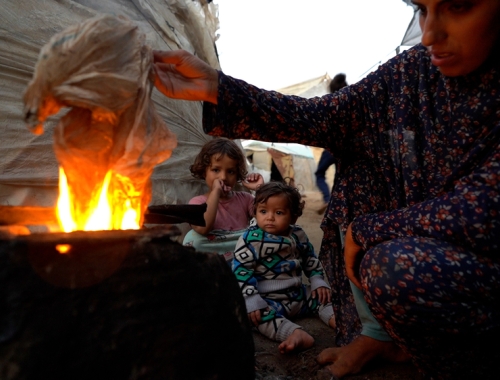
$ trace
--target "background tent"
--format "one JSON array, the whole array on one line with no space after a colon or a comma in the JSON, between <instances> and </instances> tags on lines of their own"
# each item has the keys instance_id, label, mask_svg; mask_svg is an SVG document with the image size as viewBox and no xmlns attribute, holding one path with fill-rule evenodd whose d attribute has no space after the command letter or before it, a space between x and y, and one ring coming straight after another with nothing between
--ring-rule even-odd
<instances>
[{"instance_id":1,"label":"background tent","mask_svg":"<svg viewBox=\"0 0 500 380\"><path fill-rule=\"evenodd\" d=\"M411 0L402 0L406 3L414 8L414 15L408 26L407 30L399 46L413 46L421 42L421 30L419 25L418 16L418 10L416 6L414 6Z\"/></svg>"},{"instance_id":2,"label":"background tent","mask_svg":"<svg viewBox=\"0 0 500 380\"><path fill-rule=\"evenodd\" d=\"M315 97L319 97L324 95L330 93L329 85L332 79L326 72L325 75L282 88L277 91L286 95L295 95L307 98ZM308 155L312 154L314 163L314 168L311 175L307 172L311 171L304 165L294 171L300 176L303 174L296 172L304 170L306 173L303 175L308 178L303 182L312 183L303 189L306 191L318 191L316 184L316 180L315 173L319 160L324 149L323 148L303 146L298 144L293 144L302 147L307 151ZM332 188L335 174L335 165L331 165L326 172L326 183ZM311 165L309 160L307 165ZM310 178L312 174L312 180Z\"/></svg>"},{"instance_id":3,"label":"background tent","mask_svg":"<svg viewBox=\"0 0 500 380\"><path fill-rule=\"evenodd\" d=\"M0 144L0 205L40 206L54 206L57 195L58 165L52 149L52 134L59 117L53 117L45 126L45 133L37 137L28 131L23 120L23 93L33 74L40 50L53 35L72 25L102 13L126 16L138 25L146 35L148 45L155 49L169 50L184 49L195 54L216 68L220 68L215 48L216 32L218 28L217 8L215 4L201 0L43 0L9 0L0 2L0 126L2 133ZM152 178L153 188L152 204L186 204L191 197L204 191L205 183L190 176L189 168L201 147L210 137L204 134L201 127L202 103L168 99L155 90L152 95L157 110L170 128L177 135L178 145L170 159L157 166Z\"/></svg>"},{"instance_id":4,"label":"background tent","mask_svg":"<svg viewBox=\"0 0 500 380\"><path fill-rule=\"evenodd\" d=\"M329 93L329 85L331 81L330 77L327 73L319 77L315 78L302 82L283 88L279 89L278 92L287 95L297 95L302 97L309 98L318 96L322 96Z\"/></svg>"},{"instance_id":5,"label":"background tent","mask_svg":"<svg viewBox=\"0 0 500 380\"><path fill-rule=\"evenodd\" d=\"M296 187L302 192L315 191L316 189L314 173L316 169L316 163L311 149L307 146L289 143L275 143L252 140L242 140L242 144L250 163L250 171L257 171L261 173L266 181L270 179L283 179L288 183Z\"/></svg>"}]
</instances>

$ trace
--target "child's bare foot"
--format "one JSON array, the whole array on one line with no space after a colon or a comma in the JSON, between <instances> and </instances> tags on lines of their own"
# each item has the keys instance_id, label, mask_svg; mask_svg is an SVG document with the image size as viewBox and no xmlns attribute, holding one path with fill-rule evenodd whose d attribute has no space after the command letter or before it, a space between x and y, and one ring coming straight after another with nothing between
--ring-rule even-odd
<instances>
[{"instance_id":1,"label":"child's bare foot","mask_svg":"<svg viewBox=\"0 0 500 380\"><path fill-rule=\"evenodd\" d=\"M333 314L332 316L329 320L328 325L333 329L335 329L336 325L336 322L335 317Z\"/></svg>"},{"instance_id":2,"label":"child's bare foot","mask_svg":"<svg viewBox=\"0 0 500 380\"><path fill-rule=\"evenodd\" d=\"M289 353L293 351L301 351L309 348L314 345L314 338L302 329L295 329L291 335L284 341L278 346L280 353L284 354Z\"/></svg>"},{"instance_id":3,"label":"child's bare foot","mask_svg":"<svg viewBox=\"0 0 500 380\"><path fill-rule=\"evenodd\" d=\"M369 337L362 335L355 339L348 345L341 347L328 348L322 351L317 358L318 364L330 364L328 367L330 371L335 377L340 378L346 375L360 372L365 365L373 359L380 358L393 362L403 362L409 360L408 356L396 346L394 342L390 341L379 341Z\"/></svg>"}]
</instances>

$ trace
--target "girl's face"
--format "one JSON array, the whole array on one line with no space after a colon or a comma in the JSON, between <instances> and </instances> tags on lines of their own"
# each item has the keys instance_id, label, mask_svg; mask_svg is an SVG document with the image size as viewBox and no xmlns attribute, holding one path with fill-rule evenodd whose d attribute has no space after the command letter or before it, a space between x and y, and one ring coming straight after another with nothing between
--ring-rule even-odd
<instances>
[{"instance_id":1,"label":"girl's face","mask_svg":"<svg viewBox=\"0 0 500 380\"><path fill-rule=\"evenodd\" d=\"M269 197L265 203L258 203L256 210L256 216L257 225L263 230L268 233L276 235L287 235L291 224L295 223L296 219L291 214L287 198L284 196L277 195Z\"/></svg>"},{"instance_id":2,"label":"girl's face","mask_svg":"<svg viewBox=\"0 0 500 380\"><path fill-rule=\"evenodd\" d=\"M413 0L414 4L418 6L420 13L419 21L422 32L422 44L426 46L431 55L432 63L437 66L444 75L453 77L469 74L480 66L488 57L500 35L500 0Z\"/></svg>"},{"instance_id":3,"label":"girl's face","mask_svg":"<svg viewBox=\"0 0 500 380\"><path fill-rule=\"evenodd\" d=\"M232 189L236 184L237 182L238 164L236 160L230 158L226 155L218 156L220 155L213 155L211 158L211 164L206 168L205 175L205 179L206 183L211 190L215 180L222 181L224 185Z\"/></svg>"}]
</instances>

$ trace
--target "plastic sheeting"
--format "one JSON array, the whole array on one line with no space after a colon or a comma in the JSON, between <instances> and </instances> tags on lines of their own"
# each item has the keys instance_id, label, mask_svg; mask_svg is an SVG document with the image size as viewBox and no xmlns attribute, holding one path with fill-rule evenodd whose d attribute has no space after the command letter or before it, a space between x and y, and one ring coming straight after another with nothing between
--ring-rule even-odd
<instances>
[{"instance_id":1,"label":"plastic sheeting","mask_svg":"<svg viewBox=\"0 0 500 380\"><path fill-rule=\"evenodd\" d=\"M33 74L40 50L55 34L70 26L102 13L125 16L135 22L146 35L146 43L154 49L170 50L185 49L195 54L216 68L220 68L215 49L216 31L218 27L217 6L206 1L176 0L12 0L3 0L0 5L0 126L2 133L0 144L0 205L54 206L57 196L58 164L53 151L53 131L64 110L49 119L45 126L45 133L37 136L29 131L23 119L23 94ZM152 204L186 204L190 198L205 191L205 184L191 176L189 167L204 143L211 138L203 133L201 125L202 103L168 99L154 89L152 98L158 112L178 138L178 146L169 159L155 168L152 178L153 188Z\"/></svg>"},{"instance_id":2,"label":"plastic sheeting","mask_svg":"<svg viewBox=\"0 0 500 380\"><path fill-rule=\"evenodd\" d=\"M403 0L406 4L414 8L414 15L400 44L400 46L413 46L421 42L421 30L419 24L418 15L418 11L417 9L410 0Z\"/></svg>"},{"instance_id":3,"label":"plastic sheeting","mask_svg":"<svg viewBox=\"0 0 500 380\"><path fill-rule=\"evenodd\" d=\"M270 173L273 159L278 168L282 167L281 173L283 177L293 177L293 185L303 192L317 191L315 180L316 163L310 147L304 145L289 143L273 143L254 140L242 140L242 144L245 150L247 158L252 155L251 170L256 172L265 171ZM270 150L282 153L280 158L281 162L275 162L279 155L272 156ZM282 172L283 168L287 173Z\"/></svg>"},{"instance_id":4,"label":"plastic sheeting","mask_svg":"<svg viewBox=\"0 0 500 380\"><path fill-rule=\"evenodd\" d=\"M279 92L286 95L296 95L307 98L322 96L326 94L330 93L329 85L332 79L330 77L327 72L325 74L319 77L315 78L286 87L276 90Z\"/></svg>"}]
</instances>

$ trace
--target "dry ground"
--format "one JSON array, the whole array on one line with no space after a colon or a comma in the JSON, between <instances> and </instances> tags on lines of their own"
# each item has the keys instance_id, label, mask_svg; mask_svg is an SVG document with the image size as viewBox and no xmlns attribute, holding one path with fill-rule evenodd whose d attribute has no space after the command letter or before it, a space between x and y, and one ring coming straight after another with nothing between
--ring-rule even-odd
<instances>
[{"instance_id":1,"label":"dry ground","mask_svg":"<svg viewBox=\"0 0 500 380\"><path fill-rule=\"evenodd\" d=\"M256 379L275 380L307 380L311 379L328 380L332 379L330 372L325 368L321 368L315 361L316 356L325 348L333 346L332 330L321 322L318 318L307 318L296 321L315 338L315 345L310 349L302 353L285 355L280 354L278 350L278 343L270 340L254 332L255 352L257 372ZM422 378L411 364L396 364L381 363L365 369L359 374L347 377L348 380L421 380ZM316 211L321 206L321 197L319 192L307 192L304 198L306 205L303 215L299 218L298 222L305 230L317 253L319 249L323 233L319 226L323 215L318 215Z\"/></svg>"}]
</instances>

